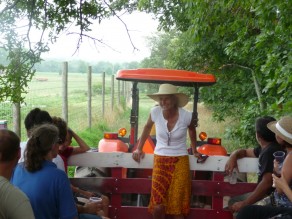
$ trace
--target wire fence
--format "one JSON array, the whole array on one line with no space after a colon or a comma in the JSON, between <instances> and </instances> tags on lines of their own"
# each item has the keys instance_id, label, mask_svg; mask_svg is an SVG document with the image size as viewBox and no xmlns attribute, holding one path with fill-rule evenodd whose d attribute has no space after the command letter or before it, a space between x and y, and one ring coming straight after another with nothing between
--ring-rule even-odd
<instances>
[{"instance_id":1,"label":"wire fence","mask_svg":"<svg viewBox=\"0 0 292 219\"><path fill-rule=\"evenodd\" d=\"M105 74L91 73L91 83L88 82L89 79L88 74L80 73L68 73L67 81L64 82L64 78L62 73L53 73L36 73L29 84L29 87L25 95L25 101L20 104L20 118L16 119L17 115L15 115L15 105L8 101L0 103L0 121L0 126L4 121L8 128L15 131L18 119L21 140L26 139L26 132L24 126L24 118L29 112L31 110L37 107L49 112L51 116L55 116L64 117L64 109L66 109L65 105L67 104L68 125L76 130L76 131L85 129L95 124L103 118L105 113L110 113L113 109L127 100L130 93L128 84L124 82L115 80L114 76ZM67 86L67 95L64 100L64 86ZM88 93L91 94L89 99Z\"/></svg>"}]
</instances>

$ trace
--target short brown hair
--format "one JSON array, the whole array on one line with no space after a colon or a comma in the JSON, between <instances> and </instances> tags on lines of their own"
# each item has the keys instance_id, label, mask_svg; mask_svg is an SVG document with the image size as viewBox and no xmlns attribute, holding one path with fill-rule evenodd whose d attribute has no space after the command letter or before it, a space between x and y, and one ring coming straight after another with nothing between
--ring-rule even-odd
<instances>
[{"instance_id":1,"label":"short brown hair","mask_svg":"<svg viewBox=\"0 0 292 219\"><path fill-rule=\"evenodd\" d=\"M20 140L18 136L13 132L9 130L5 129L1 129L3 130L0 130L0 162L4 162L11 161L16 157L20 148Z\"/></svg>"},{"instance_id":2,"label":"short brown hair","mask_svg":"<svg viewBox=\"0 0 292 219\"><path fill-rule=\"evenodd\" d=\"M58 143L62 144L66 141L67 129L67 125L66 121L61 118L62 117L58 117L54 116L55 117L52 117L53 124L56 125L59 130L59 136L60 142Z\"/></svg>"}]
</instances>

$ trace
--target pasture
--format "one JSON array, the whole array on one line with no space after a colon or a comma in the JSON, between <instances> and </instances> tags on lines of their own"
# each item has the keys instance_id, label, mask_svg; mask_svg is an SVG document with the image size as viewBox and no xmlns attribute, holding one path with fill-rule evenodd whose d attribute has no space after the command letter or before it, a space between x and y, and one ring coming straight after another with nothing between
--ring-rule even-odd
<instances>
[{"instance_id":1,"label":"pasture","mask_svg":"<svg viewBox=\"0 0 292 219\"><path fill-rule=\"evenodd\" d=\"M106 75L105 80L105 113L102 117L102 97L101 93L102 83L102 74L92 74L92 128L88 130L88 121L87 114L88 108L87 83L87 74L75 73L68 73L68 125L77 132L82 134L86 138L88 138L88 144L96 148L98 140L102 137L104 131L116 131L121 127L126 127L129 131L130 125L129 120L131 103L128 101L125 108L125 104L117 104L117 80L114 81L114 99L114 110L112 111L110 106L111 98L110 92L111 90L111 76ZM21 125L27 113L32 109L36 107L46 110L53 116L62 116L62 75L53 72L49 73L37 73L29 84L29 88L25 97L25 102L21 104ZM231 142L224 138L224 131L229 122L217 123L212 120L212 112L201 103L198 107L199 124L197 131L197 135L202 131L206 132L211 137L218 137L222 138L222 143L230 153L234 148ZM139 119L139 133L141 133L144 124L148 117L150 109L155 103L145 95L147 91L143 86L140 90ZM3 102L1 105L2 119L8 120L8 127L12 129L12 122L11 105L6 103L4 107ZM22 125L22 140L26 140L26 133ZM193 110L191 101L187 106L187 110ZM129 100L129 96L123 98ZM128 89L130 89L130 85L127 85ZM130 91L127 91L128 95L130 95Z\"/></svg>"}]
</instances>

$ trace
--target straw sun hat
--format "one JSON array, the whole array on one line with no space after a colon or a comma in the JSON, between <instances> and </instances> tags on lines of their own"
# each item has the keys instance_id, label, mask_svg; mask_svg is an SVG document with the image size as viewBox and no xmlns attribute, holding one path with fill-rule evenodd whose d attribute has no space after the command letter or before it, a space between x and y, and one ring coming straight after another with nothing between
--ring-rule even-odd
<instances>
[{"instance_id":1,"label":"straw sun hat","mask_svg":"<svg viewBox=\"0 0 292 219\"><path fill-rule=\"evenodd\" d=\"M268 128L272 131L277 135L279 136L284 140L290 144L292 144L292 117L286 116L277 121L274 121L267 124Z\"/></svg>"},{"instance_id":2,"label":"straw sun hat","mask_svg":"<svg viewBox=\"0 0 292 219\"><path fill-rule=\"evenodd\" d=\"M178 101L178 105L179 107L183 107L188 103L189 99L187 95L183 93L179 93L176 86L169 84L161 84L157 93L146 95L148 96L157 102L159 102L159 96L162 95L175 95L177 97Z\"/></svg>"}]
</instances>

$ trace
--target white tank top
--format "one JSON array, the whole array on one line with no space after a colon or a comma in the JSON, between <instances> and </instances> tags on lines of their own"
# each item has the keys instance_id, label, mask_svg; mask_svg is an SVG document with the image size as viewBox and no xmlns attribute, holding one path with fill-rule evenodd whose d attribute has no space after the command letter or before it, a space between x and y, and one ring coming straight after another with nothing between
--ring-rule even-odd
<instances>
[{"instance_id":1,"label":"white tank top","mask_svg":"<svg viewBox=\"0 0 292 219\"><path fill-rule=\"evenodd\" d=\"M151 109L151 120L155 123L156 133L156 139L157 141L154 153L158 155L165 156L183 156L188 154L187 151L186 140L188 127L191 123L192 113L182 108L179 108L179 114L178 119L173 129L169 133L167 126L167 120L165 120L163 116L161 106L157 106Z\"/></svg>"}]
</instances>

